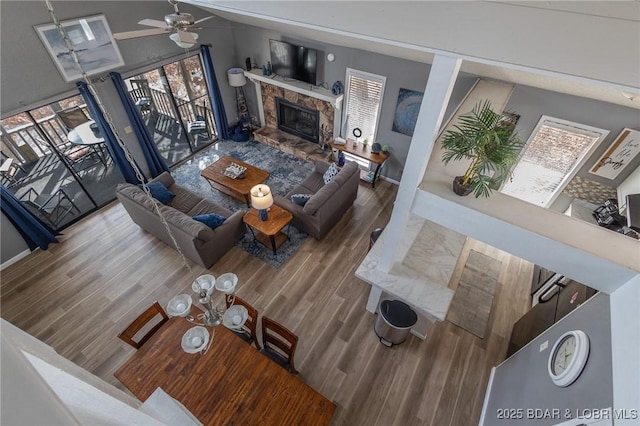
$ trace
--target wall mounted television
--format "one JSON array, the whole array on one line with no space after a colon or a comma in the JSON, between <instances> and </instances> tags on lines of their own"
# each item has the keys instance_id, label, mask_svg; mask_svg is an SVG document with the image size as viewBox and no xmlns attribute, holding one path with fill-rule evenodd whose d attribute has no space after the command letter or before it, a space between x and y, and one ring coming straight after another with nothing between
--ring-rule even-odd
<instances>
[{"instance_id":1,"label":"wall mounted television","mask_svg":"<svg viewBox=\"0 0 640 426\"><path fill-rule=\"evenodd\" d=\"M280 76L294 79L306 82L310 84L317 85L316 77L317 65L317 50L280 41L271 39L270 42L270 54L273 71Z\"/></svg>"}]
</instances>

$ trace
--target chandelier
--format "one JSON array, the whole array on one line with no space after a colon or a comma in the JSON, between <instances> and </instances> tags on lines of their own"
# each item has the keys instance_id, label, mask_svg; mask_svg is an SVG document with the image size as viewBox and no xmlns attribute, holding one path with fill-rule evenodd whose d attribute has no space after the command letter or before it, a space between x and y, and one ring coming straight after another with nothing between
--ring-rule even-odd
<instances>
[{"instance_id":1,"label":"chandelier","mask_svg":"<svg viewBox=\"0 0 640 426\"><path fill-rule=\"evenodd\" d=\"M192 284L192 289L200 306L202 312L195 316L191 313L193 302L191 294L179 294L175 296L167 303L166 311L169 316L182 317L197 326L188 331L183 338L182 349L189 353L206 352L208 345L213 339L209 336L209 332L205 327L214 328L221 324L233 330L239 330L244 324L248 317L248 311L244 306L234 305L235 299L235 291L238 281L237 275L231 273L226 273L221 275L216 279L213 275L207 274L197 277ZM215 305L213 301L215 295L214 291L222 292L225 302ZM211 337L215 331L211 330Z\"/></svg>"},{"instance_id":2,"label":"chandelier","mask_svg":"<svg viewBox=\"0 0 640 426\"><path fill-rule=\"evenodd\" d=\"M235 300L235 290L238 280L237 276L232 273L225 273L217 279L212 275L208 274L202 275L196 278L192 284L192 290L197 295L197 299L203 309L203 313L199 314L194 318L191 314L191 308L193 301L192 296L188 294L180 294L171 299L168 303L166 311L168 315L173 316L183 317L196 324L212 327L215 327L221 324L226 307L221 304L214 306L212 301L213 297L213 290L217 290L225 295L225 300L231 306Z\"/></svg>"}]
</instances>

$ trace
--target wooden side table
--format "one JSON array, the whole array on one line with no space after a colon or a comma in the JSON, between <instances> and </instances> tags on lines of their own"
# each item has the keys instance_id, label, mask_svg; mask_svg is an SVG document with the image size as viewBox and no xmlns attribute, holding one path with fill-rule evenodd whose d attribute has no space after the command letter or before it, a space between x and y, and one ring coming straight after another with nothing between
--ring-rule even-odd
<instances>
[{"instance_id":1,"label":"wooden side table","mask_svg":"<svg viewBox=\"0 0 640 426\"><path fill-rule=\"evenodd\" d=\"M375 183L379 176L380 170L386 160L390 157L390 153L385 153L381 152L377 153L372 153L369 146L364 147L361 142L355 147L353 147L353 140L348 139L345 145L339 145L331 142L331 147L347 153L354 156L364 159L376 165L372 181L366 178L367 172L362 170L360 174L361 179L372 184L372 188L375 188Z\"/></svg>"},{"instance_id":2,"label":"wooden side table","mask_svg":"<svg viewBox=\"0 0 640 426\"><path fill-rule=\"evenodd\" d=\"M268 220L262 221L259 216L258 210L252 208L244 215L243 220L250 230L255 239L267 247L271 246L274 256L277 249L290 238L282 230L294 219L290 212L274 204L268 211Z\"/></svg>"}]
</instances>

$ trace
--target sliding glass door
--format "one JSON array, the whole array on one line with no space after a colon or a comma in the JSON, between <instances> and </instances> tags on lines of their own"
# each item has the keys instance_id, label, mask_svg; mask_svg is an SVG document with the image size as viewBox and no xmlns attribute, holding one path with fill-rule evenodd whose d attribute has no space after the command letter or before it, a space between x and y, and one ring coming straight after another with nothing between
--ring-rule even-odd
<instances>
[{"instance_id":1,"label":"sliding glass door","mask_svg":"<svg viewBox=\"0 0 640 426\"><path fill-rule=\"evenodd\" d=\"M99 137L95 137L90 129L92 121L82 97L78 95L68 98L0 120L0 152L1 168L0 176L2 183L21 200L23 204L56 230L61 229L82 216L91 212L115 199L115 186L123 180L104 145L104 141Z\"/></svg>"},{"instance_id":2,"label":"sliding glass door","mask_svg":"<svg viewBox=\"0 0 640 426\"><path fill-rule=\"evenodd\" d=\"M174 165L217 140L217 133L214 123L212 111L209 105L209 94L199 56L196 55L161 66L154 70L137 75L126 80L127 87L132 97L142 114L149 130L153 136L160 152L169 165Z\"/></svg>"}]
</instances>

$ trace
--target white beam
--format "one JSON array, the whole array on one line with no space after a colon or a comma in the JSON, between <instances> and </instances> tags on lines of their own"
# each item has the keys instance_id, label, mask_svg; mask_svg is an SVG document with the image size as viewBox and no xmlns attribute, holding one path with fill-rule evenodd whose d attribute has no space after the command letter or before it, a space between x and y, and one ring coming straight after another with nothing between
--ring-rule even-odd
<instances>
[{"instance_id":1,"label":"white beam","mask_svg":"<svg viewBox=\"0 0 640 426\"><path fill-rule=\"evenodd\" d=\"M638 309L640 302L640 274L616 291L610 295L611 313L611 334L613 389L613 402L615 426L628 426L637 425L640 420L640 317Z\"/></svg>"},{"instance_id":2,"label":"white beam","mask_svg":"<svg viewBox=\"0 0 640 426\"><path fill-rule=\"evenodd\" d=\"M389 272L395 260L395 256L400 240L409 218L410 209L417 189L423 179L428 160L430 156L442 122L461 64L461 59L440 55L436 55L432 64L408 154L394 206L387 232L388 237L383 241L382 254L380 261L380 269Z\"/></svg>"}]
</instances>

